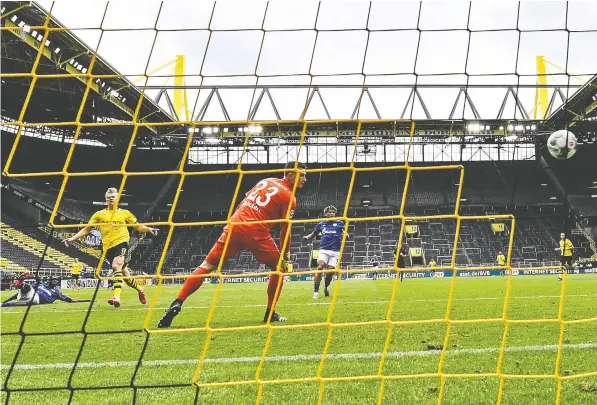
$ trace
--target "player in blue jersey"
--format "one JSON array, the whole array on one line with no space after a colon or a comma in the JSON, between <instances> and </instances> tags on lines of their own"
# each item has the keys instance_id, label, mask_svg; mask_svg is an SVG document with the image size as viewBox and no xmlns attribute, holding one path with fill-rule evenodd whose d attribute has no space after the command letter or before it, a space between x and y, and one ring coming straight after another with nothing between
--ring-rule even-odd
<instances>
[{"instance_id":1,"label":"player in blue jersey","mask_svg":"<svg viewBox=\"0 0 597 405\"><path fill-rule=\"evenodd\" d=\"M324 270L324 268L331 270L335 269L338 262L343 234L345 231L345 225L344 221L338 220L326 220L317 224L313 232L302 239L311 240L317 234L321 234L321 240L317 258L318 270ZM313 299L317 299L319 295L319 289L322 277L322 273L317 273L314 279L314 288ZM329 295L329 286L333 278L334 271L326 272L324 293L327 298ZM328 218L335 217L337 213L337 208L333 206L329 206L324 209L324 216Z\"/></svg>"},{"instance_id":2,"label":"player in blue jersey","mask_svg":"<svg viewBox=\"0 0 597 405\"><path fill-rule=\"evenodd\" d=\"M1 307L16 306L22 306L44 304L51 304L58 300L70 303L83 302L91 302L91 300L74 299L65 295L56 287L52 288L52 287L42 282L34 282L33 285L24 282L20 287L19 292L1 303Z\"/></svg>"}]
</instances>

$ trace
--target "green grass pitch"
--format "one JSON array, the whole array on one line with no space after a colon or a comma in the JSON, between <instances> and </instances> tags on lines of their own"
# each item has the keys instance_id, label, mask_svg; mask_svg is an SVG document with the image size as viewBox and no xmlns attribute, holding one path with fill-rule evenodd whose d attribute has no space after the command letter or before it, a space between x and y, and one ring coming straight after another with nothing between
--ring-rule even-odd
<instances>
[{"instance_id":1,"label":"green grass pitch","mask_svg":"<svg viewBox=\"0 0 597 405\"><path fill-rule=\"evenodd\" d=\"M112 291L101 289L85 326L88 332L107 332L87 335L77 369L72 376L72 387L97 387L97 390L75 390L72 404L131 404L135 395L135 404L193 404L197 392L191 381L206 340L206 332L151 334L138 373L133 375L146 338L142 328L148 308L139 304L135 292L124 286L122 307L117 311L106 303ZM25 339L8 384L9 389L66 387L83 338L81 333L44 336L26 336L38 332L81 331L89 304L59 304L32 307L24 325ZM264 380L311 377L316 375L329 329L324 327L275 330L260 377ZM322 377L340 377L376 374L388 331L388 324L334 328ZM268 330L217 332L209 345L208 356L200 375L200 382L253 380L267 336ZM446 330L445 323L395 325L383 371L385 375L436 373ZM444 373L495 373L504 325L500 323L471 323L452 325L443 368ZM510 324L502 369L507 374L554 374L560 326L556 323ZM347 280L341 282L332 323L381 320L387 316L394 280ZM457 278L450 315L452 319L501 318L508 278L504 277ZM553 276L513 277L507 319L534 319L557 318L562 284ZM392 319L401 321L444 318L451 279L408 279L399 285ZM266 283L223 285L212 323L217 328L260 324L265 310ZM560 370L563 376L597 371L597 321L566 325ZM289 319L287 325L326 322L332 298L312 299L312 284L308 282L286 282L277 311ZM443 405L496 404L500 379L490 378L450 378L446 381ZM568 275L563 315L566 320L593 318L597 316L597 275ZM441 379L432 377L386 381L384 388L384 404L437 404ZM555 379L506 379L503 388L502 404L555 404L557 384ZM380 380L328 382L324 385L323 404L376 404L380 386ZM316 404L319 393L319 383L265 384L261 404ZM20 335L3 335L18 331L26 308L1 309L1 360L3 385L21 339ZM207 284L188 299L172 326L179 328L204 326L217 286ZM198 404L255 404L258 388L256 384L202 388L198 396ZM561 393L562 404L597 404L597 376L564 380ZM67 388L47 391L11 392L8 404L68 404L70 392ZM179 285L162 287L150 325L154 329L164 310L175 296ZM90 298L93 290L64 291L73 297ZM128 386L132 383L143 388L101 389L113 385ZM156 293L156 287L148 287L148 299ZM133 333L108 333L134 329L140 330ZM169 388L168 384L187 385Z\"/></svg>"}]
</instances>

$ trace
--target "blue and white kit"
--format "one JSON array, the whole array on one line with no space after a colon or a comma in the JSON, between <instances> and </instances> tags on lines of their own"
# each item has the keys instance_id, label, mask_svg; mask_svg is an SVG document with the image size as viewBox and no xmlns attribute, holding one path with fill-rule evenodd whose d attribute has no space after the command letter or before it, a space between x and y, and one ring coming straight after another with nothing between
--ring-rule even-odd
<instances>
[{"instance_id":1,"label":"blue and white kit","mask_svg":"<svg viewBox=\"0 0 597 405\"><path fill-rule=\"evenodd\" d=\"M323 221L317 224L314 231L321 234L321 238L317 261L322 261L329 267L335 267L338 262L342 238L345 228L344 222L340 220L331 220L327 221Z\"/></svg>"}]
</instances>

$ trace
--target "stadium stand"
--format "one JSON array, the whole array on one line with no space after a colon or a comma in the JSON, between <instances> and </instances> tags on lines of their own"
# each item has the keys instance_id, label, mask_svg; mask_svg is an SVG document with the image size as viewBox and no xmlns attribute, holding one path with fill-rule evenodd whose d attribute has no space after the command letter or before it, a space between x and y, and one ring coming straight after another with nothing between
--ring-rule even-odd
<instances>
[{"instance_id":1,"label":"stadium stand","mask_svg":"<svg viewBox=\"0 0 597 405\"><path fill-rule=\"evenodd\" d=\"M555 264L558 259L555 250L562 224L558 220L564 213L560 200L554 202L550 197L557 193L544 172L537 166L524 161L514 164L470 164L463 189L461 213L465 215L503 214L513 212L518 219L513 249L513 264L523 266ZM393 265L400 226L399 221L364 221L351 224L342 263L347 268L357 268L369 265L371 257L378 256L384 266ZM349 217L397 215L405 179L404 173L394 171L359 177L349 205ZM236 186L236 178L228 177L215 182L208 176L197 176L190 181L181 195L176 215L207 221L224 219ZM447 172L435 173L431 176L421 172L411 178L405 207L407 215L432 215L452 213L455 204L458 175ZM463 221L457 248L456 261L457 266L493 265L498 251L506 251L508 244L508 231L502 235L495 235L486 221ZM183 227L174 232L164 263L164 270L175 269L185 272L199 265L221 232L219 227ZM346 173L335 173L311 178L298 196L299 209L295 219L320 217L322 208L331 204L343 210L347 194L346 185L350 176ZM425 264L433 258L441 265L449 264L453 247L451 242L455 233L455 221L419 221L420 234L416 238L405 239L404 247L423 247ZM84 196L96 194L107 183L90 181L72 197L63 199L60 211L69 217L86 221L97 208ZM134 270L155 274L165 242L165 234L138 244L131 255ZM129 208L138 215L146 210L151 202L153 190L163 187L164 178L152 187L151 180L145 179L130 184L127 189ZM309 269L312 246L302 241L301 236L310 232L309 226L294 224L291 245L291 255L297 269ZM50 190L43 190L33 181L17 181L10 185L51 207L56 198ZM224 272L242 272L260 267L250 254L241 254L224 266ZM580 257L587 257L596 253L590 239L579 229L570 235ZM160 206L153 215L155 219L167 217L170 206ZM243 181L235 206L252 185L252 181ZM89 262L90 257L71 247L68 254ZM29 234L42 244L46 235L36 228ZM16 221L14 212L9 211L5 222ZM206 198L202 190L219 190ZM16 259L19 264L31 266L31 261ZM371 200L371 207L362 207L363 199ZM55 264L64 267L69 262L64 259ZM580 182L580 189L586 185L590 176Z\"/></svg>"}]
</instances>

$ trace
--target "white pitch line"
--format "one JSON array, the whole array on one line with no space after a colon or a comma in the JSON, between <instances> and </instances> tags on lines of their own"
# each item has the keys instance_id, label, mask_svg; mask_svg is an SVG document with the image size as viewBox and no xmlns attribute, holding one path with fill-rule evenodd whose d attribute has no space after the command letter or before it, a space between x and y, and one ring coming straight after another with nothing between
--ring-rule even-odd
<instances>
[{"instance_id":1,"label":"white pitch line","mask_svg":"<svg viewBox=\"0 0 597 405\"><path fill-rule=\"evenodd\" d=\"M389 303L389 300L363 301L338 301L336 305L359 305L382 304ZM472 298L454 298L453 301L493 301L504 300L506 297L476 297ZM294 303L281 304L281 307L294 306L322 306L330 305L329 301ZM509 300L524 299L537 299L560 298L560 295L537 295L535 296L511 296ZM217 308L237 308L266 307L266 304L243 304L239 305L217 305ZM398 299L398 302L410 303L411 302L447 302L448 298L441 298L439 299L417 299L413 300L405 299L404 300ZM41 311L36 313L44 312L44 314L61 313L68 313L87 312L87 309L75 309L71 310L55 310ZM147 310L148 306L138 306L134 308L119 308L118 311L140 311ZM582 297L597 297L597 294L567 294L565 298ZM184 309L208 309L212 306L184 306ZM13 311L2 311L2 315L9 314L22 314L22 311ZM153 310L163 310L168 309L168 307L157 307ZM92 312L102 311L104 309L92 309ZM44 308L47 306L38 306L34 308Z\"/></svg>"},{"instance_id":2,"label":"white pitch line","mask_svg":"<svg viewBox=\"0 0 597 405\"><path fill-rule=\"evenodd\" d=\"M118 362L83 362L77 364L77 368L131 367L137 366L137 361L120 361ZM54 363L52 364L18 364L13 369L20 370L61 369L71 369L75 363ZM164 366L198 364L198 359L181 359L179 360L148 360L142 361L142 366ZM377 352L368 353L327 354L326 360L343 359L367 359L380 358L383 353ZM440 355L441 350L428 350L426 351L408 351L388 352L385 357L398 358ZM266 357L266 361L278 362L320 360L323 355L311 355L275 356ZM204 363L258 363L262 357L255 356L253 357L219 358L206 358ZM557 350L558 345L534 345L532 346L517 346L505 348L505 352L543 351ZM465 349L447 350L448 355L494 353L499 352L500 348L479 348L475 349ZM562 344L563 348L576 349L597 348L597 343L584 343L580 344ZM2 370L9 369L10 365L0 365Z\"/></svg>"}]
</instances>

